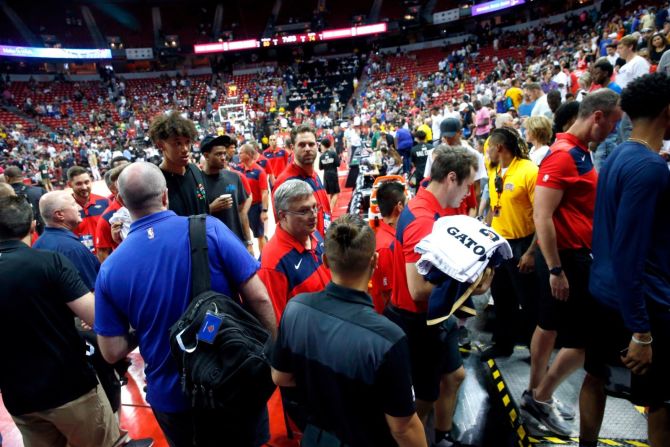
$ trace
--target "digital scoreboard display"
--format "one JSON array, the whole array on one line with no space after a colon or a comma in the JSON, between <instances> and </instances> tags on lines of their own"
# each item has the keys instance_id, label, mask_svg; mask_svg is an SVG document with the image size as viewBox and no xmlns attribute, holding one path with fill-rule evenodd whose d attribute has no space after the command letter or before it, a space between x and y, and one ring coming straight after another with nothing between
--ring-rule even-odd
<instances>
[{"instance_id":1,"label":"digital scoreboard display","mask_svg":"<svg viewBox=\"0 0 670 447\"><path fill-rule=\"evenodd\" d=\"M491 1L477 5L472 6L471 11L471 15L475 16L503 10L508 8L525 4L525 0L494 0L496 1Z\"/></svg>"},{"instance_id":2,"label":"digital scoreboard display","mask_svg":"<svg viewBox=\"0 0 670 447\"><path fill-rule=\"evenodd\" d=\"M316 33L309 33L280 36L272 38L254 39L226 42L204 44L194 45L194 53L201 54L243 50L250 49L272 47L282 45L294 45L315 42L350 38L387 32L387 23L372 24L348 28L326 30Z\"/></svg>"},{"instance_id":3,"label":"digital scoreboard display","mask_svg":"<svg viewBox=\"0 0 670 447\"><path fill-rule=\"evenodd\" d=\"M0 56L15 57L45 58L58 59L112 59L111 49L78 49L56 48L32 47L25 47L0 45Z\"/></svg>"}]
</instances>

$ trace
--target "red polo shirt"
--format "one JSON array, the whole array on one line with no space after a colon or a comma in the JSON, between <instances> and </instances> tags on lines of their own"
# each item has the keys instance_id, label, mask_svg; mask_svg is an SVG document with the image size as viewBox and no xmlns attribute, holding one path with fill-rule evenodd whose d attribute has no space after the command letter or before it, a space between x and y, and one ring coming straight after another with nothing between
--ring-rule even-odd
<instances>
[{"instance_id":1,"label":"red polo shirt","mask_svg":"<svg viewBox=\"0 0 670 447\"><path fill-rule=\"evenodd\" d=\"M253 163L249 169L243 163L234 167L239 172L243 173L247 180L252 194L252 204L262 203L262 191L266 191L268 188L267 175L264 169L256 163Z\"/></svg>"},{"instance_id":2,"label":"red polo shirt","mask_svg":"<svg viewBox=\"0 0 670 447\"><path fill-rule=\"evenodd\" d=\"M329 270L323 265L322 258L324 248L323 239L317 231L311 237L311 250L307 248L289 233L277 225L274 235L265 246L261 258L261 267L258 273L262 281L267 287L278 322L289 299L300 293L317 292L323 290L331 278Z\"/></svg>"},{"instance_id":3,"label":"red polo shirt","mask_svg":"<svg viewBox=\"0 0 670 447\"><path fill-rule=\"evenodd\" d=\"M109 205L102 214L102 218L98 220L95 235L95 246L97 250L99 248L114 249L119 245L112 238L110 219L122 206L117 200L111 199Z\"/></svg>"},{"instance_id":4,"label":"red polo shirt","mask_svg":"<svg viewBox=\"0 0 670 447\"><path fill-rule=\"evenodd\" d=\"M331 212L330 205L326 191L319 177L314 170L310 176L303 168L295 164L289 164L279 177L275 180L274 191L287 180L292 179L297 179L305 181L312 187L317 203L321 209L317 221L317 231L323 235L330 224L331 218ZM277 217L275 209L275 219Z\"/></svg>"},{"instance_id":5,"label":"red polo shirt","mask_svg":"<svg viewBox=\"0 0 670 447\"><path fill-rule=\"evenodd\" d=\"M395 229L380 219L376 235L376 251L378 254L378 263L371 280L372 286L370 291L376 311L381 314L387 304L383 298L382 293L391 291L393 287L393 256L392 245L395 239Z\"/></svg>"},{"instance_id":6,"label":"red polo shirt","mask_svg":"<svg viewBox=\"0 0 670 447\"><path fill-rule=\"evenodd\" d=\"M95 253L95 245L94 243L96 232L98 222L109 205L109 202L107 198L90 193L89 200L80 210L80 214L82 221L74 231L74 232L80 239L82 243L94 253Z\"/></svg>"},{"instance_id":7,"label":"red polo shirt","mask_svg":"<svg viewBox=\"0 0 670 447\"><path fill-rule=\"evenodd\" d=\"M264 155L259 153L257 158L256 163L263 168L268 176L272 175L274 174L274 170L272 165L268 159Z\"/></svg>"},{"instance_id":8,"label":"red polo shirt","mask_svg":"<svg viewBox=\"0 0 670 447\"><path fill-rule=\"evenodd\" d=\"M266 149L263 154L269 161L276 176L278 176L281 174L288 164L288 160L289 158L288 153L284 148L275 147L274 150L270 148Z\"/></svg>"},{"instance_id":9,"label":"red polo shirt","mask_svg":"<svg viewBox=\"0 0 670 447\"><path fill-rule=\"evenodd\" d=\"M414 247L426 236L431 233L435 221L442 217L449 215L450 209L441 207L436 197L426 189L420 188L416 196L410 200L401 214L397 224L393 252L393 285L391 301L394 306L404 310L416 313L423 313L427 311L427 301L421 302L415 302L412 298L408 287L405 267L406 263L415 263L420 259L420 255L414 252Z\"/></svg>"},{"instance_id":10,"label":"red polo shirt","mask_svg":"<svg viewBox=\"0 0 670 447\"><path fill-rule=\"evenodd\" d=\"M537 177L536 186L546 187L563 191L563 198L553 214L553 220L556 231L557 246L559 250L587 248L591 248L597 181L597 174L594 168L591 156L586 144L570 133L560 133L551 148L549 153L541 163Z\"/></svg>"}]
</instances>

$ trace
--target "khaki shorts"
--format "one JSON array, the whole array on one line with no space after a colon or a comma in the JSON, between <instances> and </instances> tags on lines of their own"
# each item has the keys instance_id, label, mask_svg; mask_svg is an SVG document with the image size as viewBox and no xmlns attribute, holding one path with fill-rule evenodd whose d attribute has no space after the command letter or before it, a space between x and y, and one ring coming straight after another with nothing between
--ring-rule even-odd
<instances>
[{"instance_id":1,"label":"khaki shorts","mask_svg":"<svg viewBox=\"0 0 670 447\"><path fill-rule=\"evenodd\" d=\"M23 437L24 447L112 447L118 445L124 440L125 436L120 430L116 416L112 412L109 402L100 384L95 388L80 397L57 408L12 417Z\"/></svg>"}]
</instances>

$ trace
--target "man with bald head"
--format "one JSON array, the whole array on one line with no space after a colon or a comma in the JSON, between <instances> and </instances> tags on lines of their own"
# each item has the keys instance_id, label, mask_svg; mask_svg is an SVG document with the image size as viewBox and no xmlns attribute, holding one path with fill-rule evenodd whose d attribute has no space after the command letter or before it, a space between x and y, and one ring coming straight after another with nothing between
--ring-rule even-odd
<instances>
[{"instance_id":1,"label":"man with bald head","mask_svg":"<svg viewBox=\"0 0 670 447\"><path fill-rule=\"evenodd\" d=\"M82 280L89 290L93 291L100 264L96 257L85 245L81 243L79 237L75 235L74 231L81 221L80 208L72 195L64 191L52 191L42 196L39 203L40 214L45 223L45 230L35 243L34 248L52 251L60 253L67 257L75 266Z\"/></svg>"},{"instance_id":2,"label":"man with bald head","mask_svg":"<svg viewBox=\"0 0 670 447\"><path fill-rule=\"evenodd\" d=\"M247 411L236 408L212 410L192 409L190 401L182 391L179 372L170 352L168 330L183 314L191 300L189 220L168 209L168 191L165 178L158 167L150 163L138 162L127 166L118 178L118 199L129 211L132 221L129 234L104 262L100 270L95 287L96 309L95 329L102 354L108 362L113 363L125 357L133 347L128 338L129 326L136 328L141 354L146 362L147 396L159 424L171 446L220 446L223 432L228 445L245 446L260 445L266 442L267 416L265 411ZM248 252L240 240L218 219L207 215L206 230L212 289L234 299L241 298L245 305L274 336L276 329L275 315L266 288L257 275L259 264Z\"/></svg>"}]
</instances>

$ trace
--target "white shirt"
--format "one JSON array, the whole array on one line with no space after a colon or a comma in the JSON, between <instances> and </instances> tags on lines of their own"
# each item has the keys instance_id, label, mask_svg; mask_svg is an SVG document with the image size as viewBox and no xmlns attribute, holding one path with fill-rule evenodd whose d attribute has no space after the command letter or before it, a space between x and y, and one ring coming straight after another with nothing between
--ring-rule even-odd
<instances>
[{"instance_id":1,"label":"white shirt","mask_svg":"<svg viewBox=\"0 0 670 447\"><path fill-rule=\"evenodd\" d=\"M538 116L545 116L551 119L553 115L547 101L547 95L545 94L538 99L535 104L533 108L531 113L531 117Z\"/></svg>"},{"instance_id":2,"label":"white shirt","mask_svg":"<svg viewBox=\"0 0 670 447\"><path fill-rule=\"evenodd\" d=\"M541 162L545 157L547 153L549 150L549 146L545 145L537 148L535 147L532 148L529 153L529 156L532 162L538 166L539 166Z\"/></svg>"},{"instance_id":3,"label":"white shirt","mask_svg":"<svg viewBox=\"0 0 670 447\"><path fill-rule=\"evenodd\" d=\"M467 143L463 140L461 140L460 145L476 156L478 161L478 167L476 171L475 182L488 177L486 169L483 155L473 148ZM424 178L430 177L433 161L433 156L432 156L434 149L429 150L426 162L426 166L424 172Z\"/></svg>"},{"instance_id":4,"label":"white shirt","mask_svg":"<svg viewBox=\"0 0 670 447\"><path fill-rule=\"evenodd\" d=\"M639 77L649 73L650 65L643 57L636 55L620 69L616 78L615 82L623 89L632 81Z\"/></svg>"}]
</instances>

